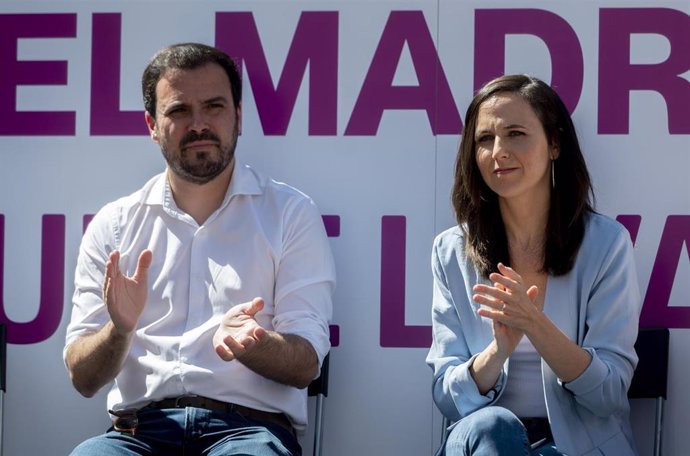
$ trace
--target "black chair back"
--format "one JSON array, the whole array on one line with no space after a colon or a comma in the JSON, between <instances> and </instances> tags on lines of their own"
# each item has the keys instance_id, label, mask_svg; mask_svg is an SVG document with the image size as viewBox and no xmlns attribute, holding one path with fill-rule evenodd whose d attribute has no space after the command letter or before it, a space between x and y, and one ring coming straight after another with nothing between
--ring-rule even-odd
<instances>
[{"instance_id":1,"label":"black chair back","mask_svg":"<svg viewBox=\"0 0 690 456\"><path fill-rule=\"evenodd\" d=\"M4 324L0 324L0 388L4 393L6 390L6 364L7 354L6 331L6 327Z\"/></svg>"},{"instance_id":2,"label":"black chair back","mask_svg":"<svg viewBox=\"0 0 690 456\"><path fill-rule=\"evenodd\" d=\"M652 398L661 397L666 400L667 390L670 333L667 328L641 328L635 346L639 359L628 394L629 398Z\"/></svg>"},{"instance_id":3,"label":"black chair back","mask_svg":"<svg viewBox=\"0 0 690 456\"><path fill-rule=\"evenodd\" d=\"M323 394L326 398L328 395L328 386L329 366L330 352L324 359L321 367L320 376L316 379L312 381L308 387L308 396L315 396L319 394Z\"/></svg>"}]
</instances>

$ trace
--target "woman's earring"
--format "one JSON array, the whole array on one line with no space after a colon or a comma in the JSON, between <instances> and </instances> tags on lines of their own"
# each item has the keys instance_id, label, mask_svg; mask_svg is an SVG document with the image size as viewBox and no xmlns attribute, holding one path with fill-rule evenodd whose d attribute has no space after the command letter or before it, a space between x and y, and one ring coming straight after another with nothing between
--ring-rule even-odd
<instances>
[{"instance_id":1,"label":"woman's earring","mask_svg":"<svg viewBox=\"0 0 690 456\"><path fill-rule=\"evenodd\" d=\"M552 189L555 189L555 179L554 164L555 160L553 158L551 161L551 177Z\"/></svg>"}]
</instances>

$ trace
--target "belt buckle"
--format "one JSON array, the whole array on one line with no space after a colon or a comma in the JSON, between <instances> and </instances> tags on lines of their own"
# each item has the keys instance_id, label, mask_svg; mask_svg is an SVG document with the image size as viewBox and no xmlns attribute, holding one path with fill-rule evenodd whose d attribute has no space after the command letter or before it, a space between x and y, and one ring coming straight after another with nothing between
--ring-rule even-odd
<instances>
[{"instance_id":1,"label":"belt buckle","mask_svg":"<svg viewBox=\"0 0 690 456\"><path fill-rule=\"evenodd\" d=\"M186 399L186 396L178 396L174 398L174 400L173 404L174 408L181 408L185 407L180 402Z\"/></svg>"},{"instance_id":2,"label":"belt buckle","mask_svg":"<svg viewBox=\"0 0 690 456\"><path fill-rule=\"evenodd\" d=\"M185 408L191 404L193 399L199 399L200 397L201 396L193 395L184 395L182 396L178 396L174 398L174 408Z\"/></svg>"},{"instance_id":3,"label":"belt buckle","mask_svg":"<svg viewBox=\"0 0 690 456\"><path fill-rule=\"evenodd\" d=\"M116 417L113 421L113 427L115 431L126 434L135 435L139 422L136 409L126 409L117 411L109 410L110 414Z\"/></svg>"}]
</instances>

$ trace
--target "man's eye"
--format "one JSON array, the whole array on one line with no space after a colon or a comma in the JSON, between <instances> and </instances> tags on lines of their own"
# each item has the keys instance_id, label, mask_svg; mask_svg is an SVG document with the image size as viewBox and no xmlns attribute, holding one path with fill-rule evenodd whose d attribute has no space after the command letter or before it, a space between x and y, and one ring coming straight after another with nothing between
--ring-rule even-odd
<instances>
[{"instance_id":1,"label":"man's eye","mask_svg":"<svg viewBox=\"0 0 690 456\"><path fill-rule=\"evenodd\" d=\"M175 108L169 111L168 111L167 115L171 117L174 117L183 115L186 111L186 109L181 107L177 108Z\"/></svg>"}]
</instances>

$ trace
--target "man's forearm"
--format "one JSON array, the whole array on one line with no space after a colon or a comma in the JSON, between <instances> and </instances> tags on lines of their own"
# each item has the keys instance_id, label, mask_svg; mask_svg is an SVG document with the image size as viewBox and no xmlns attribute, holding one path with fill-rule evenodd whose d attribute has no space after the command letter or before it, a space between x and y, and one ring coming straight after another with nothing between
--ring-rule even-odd
<instances>
[{"instance_id":1,"label":"man's forearm","mask_svg":"<svg viewBox=\"0 0 690 456\"><path fill-rule=\"evenodd\" d=\"M300 336L292 334L282 334L270 331L262 341L250 351L236 359L255 372L265 377L280 383L289 385L299 388L306 388L316 375L318 368L318 359L315 350L307 340Z\"/></svg>"},{"instance_id":2,"label":"man's forearm","mask_svg":"<svg viewBox=\"0 0 690 456\"><path fill-rule=\"evenodd\" d=\"M67 351L66 362L71 381L79 393L86 397L91 397L106 384L113 380L120 370L130 347L132 335L122 335L117 332L112 322L108 322L103 328L96 333L79 338L68 346Z\"/></svg>"}]
</instances>

